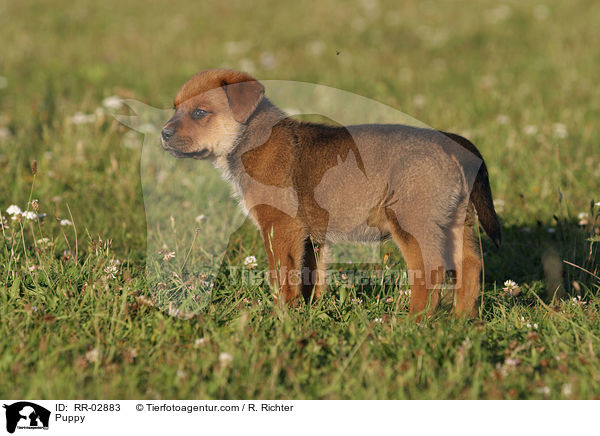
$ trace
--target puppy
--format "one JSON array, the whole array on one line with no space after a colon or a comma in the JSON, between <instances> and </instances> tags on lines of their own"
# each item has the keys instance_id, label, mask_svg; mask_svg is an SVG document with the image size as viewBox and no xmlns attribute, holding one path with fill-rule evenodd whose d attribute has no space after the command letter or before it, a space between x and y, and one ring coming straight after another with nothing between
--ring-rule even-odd
<instances>
[{"instance_id":1,"label":"puppy","mask_svg":"<svg viewBox=\"0 0 600 436\"><path fill-rule=\"evenodd\" d=\"M418 319L435 311L443 283L454 285L454 311L456 315L475 316L479 289L480 257L473 233L473 213L475 209L484 230L498 247L501 239L501 228L493 204L486 166L476 147L466 139L454 134L403 125L359 125L343 127L297 121L287 116L265 97L263 85L246 73L218 69L196 73L179 91L174 102L175 113L161 131L163 148L177 158L209 159L232 184L242 206L260 230L268 256L271 283L277 290L278 298L285 302L317 297L324 291L328 245L339 241L374 242L392 238L400 249L408 267L411 290L409 313Z\"/></svg>"}]
</instances>

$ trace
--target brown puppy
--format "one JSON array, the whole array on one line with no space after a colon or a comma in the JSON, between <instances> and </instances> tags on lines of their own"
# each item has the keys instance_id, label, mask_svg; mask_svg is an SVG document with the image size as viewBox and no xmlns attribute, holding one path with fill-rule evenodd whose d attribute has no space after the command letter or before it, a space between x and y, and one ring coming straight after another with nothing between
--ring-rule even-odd
<instances>
[{"instance_id":1,"label":"brown puppy","mask_svg":"<svg viewBox=\"0 0 600 436\"><path fill-rule=\"evenodd\" d=\"M248 74L227 70L210 70L196 74L181 88L174 101L175 113L162 130L162 146L174 156L210 160L233 185L242 206L249 214L261 232L268 255L271 281L284 302L295 301L301 296L307 301L324 290L327 244L338 241L373 242L392 238L400 248L409 269L411 288L410 313L420 318L425 312L431 313L438 303L440 287L449 274L455 289L454 308L456 315L476 315L475 304L479 291L480 259L473 233L473 207L477 212L483 227L497 246L500 242L500 225L494 209L485 164L474 145L458 135L402 125L361 125L341 127L301 122L290 118L264 97L264 87Z\"/></svg>"}]
</instances>

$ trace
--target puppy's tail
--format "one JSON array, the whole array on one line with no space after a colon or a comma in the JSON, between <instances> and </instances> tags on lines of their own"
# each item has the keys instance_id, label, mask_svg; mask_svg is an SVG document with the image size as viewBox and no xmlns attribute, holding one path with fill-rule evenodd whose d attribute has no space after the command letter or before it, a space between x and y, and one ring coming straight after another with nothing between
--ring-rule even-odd
<instances>
[{"instance_id":1,"label":"puppy's tail","mask_svg":"<svg viewBox=\"0 0 600 436\"><path fill-rule=\"evenodd\" d=\"M470 199L476 209L480 223L487 234L498 248L501 243L501 226L493 204L492 194L489 182L487 168L482 156L474 144L462 136L451 133L440 132L459 144L464 148L476 155L482 162L478 172L470 195Z\"/></svg>"}]
</instances>

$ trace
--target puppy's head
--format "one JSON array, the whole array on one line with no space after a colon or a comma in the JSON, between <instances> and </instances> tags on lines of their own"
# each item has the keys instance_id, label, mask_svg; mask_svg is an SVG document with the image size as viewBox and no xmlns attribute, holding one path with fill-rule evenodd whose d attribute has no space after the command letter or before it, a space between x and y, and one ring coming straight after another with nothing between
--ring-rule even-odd
<instances>
[{"instance_id":1,"label":"puppy's head","mask_svg":"<svg viewBox=\"0 0 600 436\"><path fill-rule=\"evenodd\" d=\"M264 87L247 73L221 69L202 71L195 75L185 83L179 91L174 102L175 113L162 129L161 138L163 148L176 157L189 157L197 159L215 158L227 155L233 147L244 126L264 96Z\"/></svg>"}]
</instances>

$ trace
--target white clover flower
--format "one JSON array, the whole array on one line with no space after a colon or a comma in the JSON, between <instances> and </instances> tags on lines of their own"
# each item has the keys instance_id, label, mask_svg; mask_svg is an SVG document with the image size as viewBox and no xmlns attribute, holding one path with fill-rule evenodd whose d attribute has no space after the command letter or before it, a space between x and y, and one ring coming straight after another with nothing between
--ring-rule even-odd
<instances>
[{"instance_id":1,"label":"white clover flower","mask_svg":"<svg viewBox=\"0 0 600 436\"><path fill-rule=\"evenodd\" d=\"M116 279L116 274L118 274L119 270L117 265L112 263L111 264L104 268L104 271L108 279Z\"/></svg>"},{"instance_id":2,"label":"white clover flower","mask_svg":"<svg viewBox=\"0 0 600 436\"><path fill-rule=\"evenodd\" d=\"M67 226L72 226L73 224L70 220L66 219L62 219L61 221L60 219L60 225L64 227Z\"/></svg>"},{"instance_id":3,"label":"white clover flower","mask_svg":"<svg viewBox=\"0 0 600 436\"><path fill-rule=\"evenodd\" d=\"M226 352L221 352L219 355L218 359L219 361L222 365L226 365L233 361L234 358L233 357L230 353Z\"/></svg>"},{"instance_id":4,"label":"white clover flower","mask_svg":"<svg viewBox=\"0 0 600 436\"><path fill-rule=\"evenodd\" d=\"M567 129L565 125L561 123L555 123L553 126L553 130L556 137L563 139L567 137L568 135Z\"/></svg>"},{"instance_id":5,"label":"white clover flower","mask_svg":"<svg viewBox=\"0 0 600 436\"><path fill-rule=\"evenodd\" d=\"M23 217L29 220L34 221L38 219L38 215L35 212L31 211L26 211L22 213L22 215Z\"/></svg>"},{"instance_id":6,"label":"white clover flower","mask_svg":"<svg viewBox=\"0 0 600 436\"><path fill-rule=\"evenodd\" d=\"M49 239L50 238L45 237L40 239L39 239L36 241L38 245L42 248L50 247L54 245L54 242Z\"/></svg>"},{"instance_id":7,"label":"white clover flower","mask_svg":"<svg viewBox=\"0 0 600 436\"><path fill-rule=\"evenodd\" d=\"M102 105L105 107L109 109L120 109L123 105L121 98L117 96L111 96L104 99L103 98Z\"/></svg>"},{"instance_id":8,"label":"white clover flower","mask_svg":"<svg viewBox=\"0 0 600 436\"><path fill-rule=\"evenodd\" d=\"M11 205L6 209L6 213L12 216L18 215L23 213L22 212L21 209L16 205Z\"/></svg>"},{"instance_id":9,"label":"white clover flower","mask_svg":"<svg viewBox=\"0 0 600 436\"><path fill-rule=\"evenodd\" d=\"M86 359L90 362L96 362L99 360L100 356L98 349L94 348L86 352Z\"/></svg>"},{"instance_id":10,"label":"white clover flower","mask_svg":"<svg viewBox=\"0 0 600 436\"><path fill-rule=\"evenodd\" d=\"M523 131L526 135L531 136L535 135L538 131L538 127L534 125L526 125L523 127Z\"/></svg>"},{"instance_id":11,"label":"white clover flower","mask_svg":"<svg viewBox=\"0 0 600 436\"><path fill-rule=\"evenodd\" d=\"M582 306L588 303L582 299L581 295L576 296L578 297L573 297L572 299L572 303L573 305Z\"/></svg>"},{"instance_id":12,"label":"white clover flower","mask_svg":"<svg viewBox=\"0 0 600 436\"><path fill-rule=\"evenodd\" d=\"M508 279L504 283L503 291L507 293L508 295L515 296L519 294L520 292L520 287L517 283L512 280Z\"/></svg>"},{"instance_id":13,"label":"white clover flower","mask_svg":"<svg viewBox=\"0 0 600 436\"><path fill-rule=\"evenodd\" d=\"M258 266L257 261L255 256L249 256L245 258L244 263L244 264L247 268L252 269L256 268Z\"/></svg>"}]
</instances>

